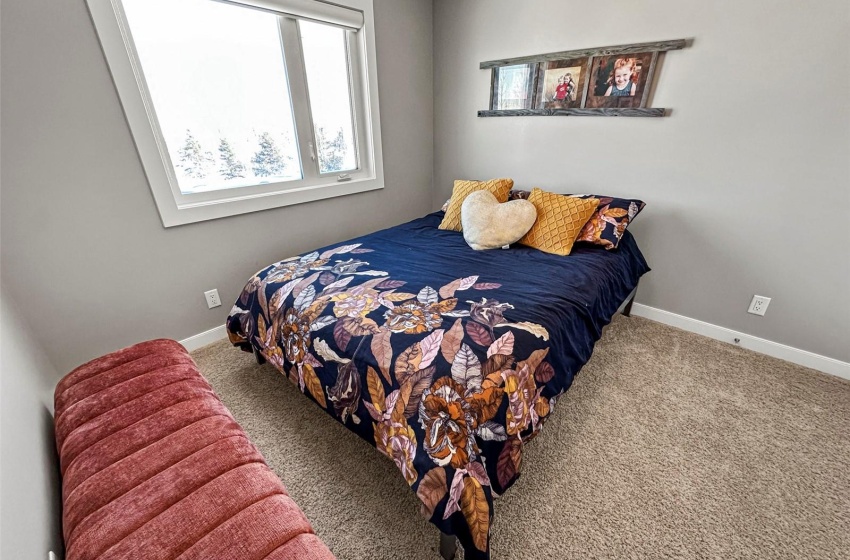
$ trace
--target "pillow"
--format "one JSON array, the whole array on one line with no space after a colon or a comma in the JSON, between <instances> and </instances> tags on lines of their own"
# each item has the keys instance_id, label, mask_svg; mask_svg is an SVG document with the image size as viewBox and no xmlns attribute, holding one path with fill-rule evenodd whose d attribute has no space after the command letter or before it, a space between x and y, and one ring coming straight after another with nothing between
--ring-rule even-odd
<instances>
[{"instance_id":1,"label":"pillow","mask_svg":"<svg viewBox=\"0 0 850 560\"><path fill-rule=\"evenodd\" d=\"M462 228L464 239L471 248L478 250L483 250L500 248L516 242L528 232L537 219L537 210L533 204L525 200L515 200L500 204L494 195L486 189L470 193L462 203Z\"/></svg>"},{"instance_id":2,"label":"pillow","mask_svg":"<svg viewBox=\"0 0 850 560\"><path fill-rule=\"evenodd\" d=\"M598 198L598 207L577 237L576 241L587 242L603 246L609 250L617 248L624 232L630 223L645 206L644 202L634 199L624 199L594 195L575 195L579 198L585 199Z\"/></svg>"},{"instance_id":3,"label":"pillow","mask_svg":"<svg viewBox=\"0 0 850 560\"><path fill-rule=\"evenodd\" d=\"M513 185L513 180L509 179L495 179L483 182L479 181L455 180L452 196L439 229L458 231L462 231L461 216L461 209L464 199L473 192L486 189L492 193L500 203L507 201L511 189Z\"/></svg>"},{"instance_id":4,"label":"pillow","mask_svg":"<svg viewBox=\"0 0 850 560\"><path fill-rule=\"evenodd\" d=\"M516 200L518 199L527 200L531 194L530 191L517 189L512 189L509 195L509 200Z\"/></svg>"},{"instance_id":5,"label":"pillow","mask_svg":"<svg viewBox=\"0 0 850 560\"><path fill-rule=\"evenodd\" d=\"M528 199L537 209L538 219L528 233L519 242L545 252L565 256L570 254L575 239L585 224L597 209L598 200L594 198L585 199L557 194L534 188Z\"/></svg>"}]
</instances>

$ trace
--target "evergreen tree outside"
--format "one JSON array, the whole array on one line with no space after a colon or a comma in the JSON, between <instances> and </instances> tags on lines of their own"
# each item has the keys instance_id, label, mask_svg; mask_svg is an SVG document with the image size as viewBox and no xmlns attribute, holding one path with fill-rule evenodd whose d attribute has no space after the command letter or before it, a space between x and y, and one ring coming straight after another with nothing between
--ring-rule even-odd
<instances>
[{"instance_id":1,"label":"evergreen tree outside","mask_svg":"<svg viewBox=\"0 0 850 560\"><path fill-rule=\"evenodd\" d=\"M231 180L239 178L244 178L246 175L246 167L237 157L229 141L225 138L221 138L218 150L221 162L219 169L219 174L227 180Z\"/></svg>"},{"instance_id":2,"label":"evergreen tree outside","mask_svg":"<svg viewBox=\"0 0 850 560\"><path fill-rule=\"evenodd\" d=\"M323 173L338 171L342 170L344 166L344 161L347 154L348 148L345 142L342 128L339 128L334 139L329 142L324 127L318 127L317 134L320 154L319 155L321 171Z\"/></svg>"},{"instance_id":3,"label":"evergreen tree outside","mask_svg":"<svg viewBox=\"0 0 850 560\"><path fill-rule=\"evenodd\" d=\"M178 168L182 169L184 174L189 177L196 179L202 179L207 176L208 168L214 164L214 158L210 152L204 152L199 141L194 137L189 129L187 129L184 145L178 152L179 158Z\"/></svg>"},{"instance_id":4,"label":"evergreen tree outside","mask_svg":"<svg viewBox=\"0 0 850 560\"><path fill-rule=\"evenodd\" d=\"M258 177L278 176L283 174L286 164L277 145L272 137L268 132L263 132L259 138L259 150L256 152L251 161L254 174Z\"/></svg>"}]
</instances>

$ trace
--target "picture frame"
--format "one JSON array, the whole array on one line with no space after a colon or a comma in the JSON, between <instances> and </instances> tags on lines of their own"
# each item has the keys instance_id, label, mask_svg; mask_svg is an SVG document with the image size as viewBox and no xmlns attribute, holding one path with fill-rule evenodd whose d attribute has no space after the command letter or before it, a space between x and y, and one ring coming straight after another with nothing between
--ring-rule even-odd
<instances>
[{"instance_id":1,"label":"picture frame","mask_svg":"<svg viewBox=\"0 0 850 560\"><path fill-rule=\"evenodd\" d=\"M691 44L690 38L577 49L484 61L478 67L491 72L489 108L477 111L478 117L573 116L620 117L670 117L671 109L651 106L650 99L662 62L669 51L684 49Z\"/></svg>"},{"instance_id":2,"label":"picture frame","mask_svg":"<svg viewBox=\"0 0 850 560\"><path fill-rule=\"evenodd\" d=\"M537 71L537 88L534 109L540 109L553 110L579 108L583 106L584 99L585 85L589 68L589 57L571 59L553 60L539 63Z\"/></svg>"},{"instance_id":3,"label":"picture frame","mask_svg":"<svg viewBox=\"0 0 850 560\"><path fill-rule=\"evenodd\" d=\"M590 75L584 108L646 108L653 76L658 59L658 52L652 52L617 54L592 57L590 61Z\"/></svg>"},{"instance_id":4,"label":"picture frame","mask_svg":"<svg viewBox=\"0 0 850 560\"><path fill-rule=\"evenodd\" d=\"M537 63L526 63L495 68L492 73L491 94L490 106L491 110L523 110L532 108L536 87Z\"/></svg>"}]
</instances>

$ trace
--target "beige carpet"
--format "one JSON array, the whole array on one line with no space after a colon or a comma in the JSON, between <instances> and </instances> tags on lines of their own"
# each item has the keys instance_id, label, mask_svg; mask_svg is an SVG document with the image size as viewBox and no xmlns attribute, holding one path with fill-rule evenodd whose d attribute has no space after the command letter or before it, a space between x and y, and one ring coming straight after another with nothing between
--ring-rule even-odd
<instances>
[{"instance_id":1,"label":"beige carpet","mask_svg":"<svg viewBox=\"0 0 850 560\"><path fill-rule=\"evenodd\" d=\"M850 382L642 319L618 317L609 327L570 391L560 400L541 435L527 446L521 479L497 502L492 534L492 559L688 558L843 559L850 557ZM416 499L393 464L318 408L270 366L256 366L252 356L220 342L193 353L201 369L304 510L316 530L340 560L394 559L437 560L438 531L419 516Z\"/></svg>"}]
</instances>

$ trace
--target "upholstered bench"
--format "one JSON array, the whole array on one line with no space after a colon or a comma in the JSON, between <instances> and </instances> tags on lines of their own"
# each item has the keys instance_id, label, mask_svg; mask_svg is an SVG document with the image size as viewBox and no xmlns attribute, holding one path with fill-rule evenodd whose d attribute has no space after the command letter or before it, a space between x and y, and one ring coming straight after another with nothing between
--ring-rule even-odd
<instances>
[{"instance_id":1,"label":"upholstered bench","mask_svg":"<svg viewBox=\"0 0 850 560\"><path fill-rule=\"evenodd\" d=\"M185 349L173 340L155 340L129 347L82 365L60 381L55 392L55 424L63 484L63 526L67 560L100 559L188 560L251 559L333 560L333 555L312 531L311 525L201 374Z\"/></svg>"}]
</instances>

